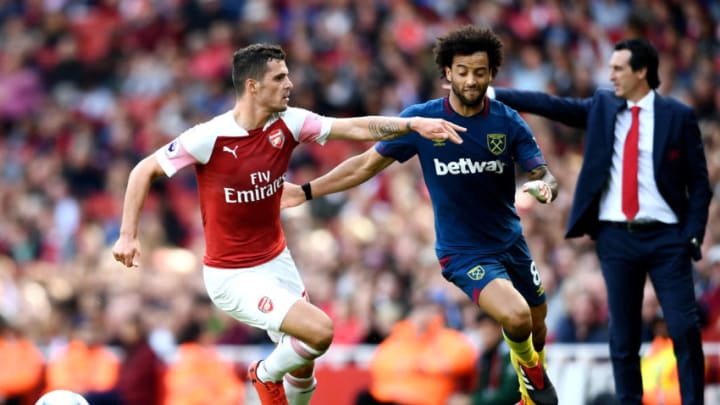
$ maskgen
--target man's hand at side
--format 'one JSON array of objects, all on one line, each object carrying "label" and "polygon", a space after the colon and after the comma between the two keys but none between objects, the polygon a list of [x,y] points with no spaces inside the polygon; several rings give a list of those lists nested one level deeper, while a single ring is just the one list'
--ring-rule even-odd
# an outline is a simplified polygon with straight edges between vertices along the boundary
[{"label": "man's hand at side", "polygon": [[522,187],[522,191],[526,192],[535,197],[537,201],[546,204],[551,202],[552,192],[550,185],[544,181],[540,180],[535,180],[524,183]]},{"label": "man's hand at side", "polygon": [[127,267],[139,267],[140,251],[140,244],[138,238],[134,237],[126,236],[121,235],[112,248],[112,252],[114,259]]}]

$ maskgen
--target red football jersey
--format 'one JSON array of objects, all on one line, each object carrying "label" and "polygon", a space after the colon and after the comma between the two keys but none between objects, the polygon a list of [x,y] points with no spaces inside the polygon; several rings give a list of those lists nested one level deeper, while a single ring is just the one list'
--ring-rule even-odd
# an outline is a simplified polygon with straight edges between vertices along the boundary
[{"label": "red football jersey", "polygon": [[299,108],[289,108],[275,116],[262,128],[246,130],[238,125],[230,111],[189,129],[165,146],[154,153],[167,176],[171,177],[180,169],[193,165],[196,171],[203,225],[206,243],[206,250],[203,262],[209,266],[219,268],[242,268],[255,266],[271,260],[285,248],[286,243],[280,220],[280,200],[283,183],[292,151],[299,143],[310,142],[325,143],[333,120]]}]

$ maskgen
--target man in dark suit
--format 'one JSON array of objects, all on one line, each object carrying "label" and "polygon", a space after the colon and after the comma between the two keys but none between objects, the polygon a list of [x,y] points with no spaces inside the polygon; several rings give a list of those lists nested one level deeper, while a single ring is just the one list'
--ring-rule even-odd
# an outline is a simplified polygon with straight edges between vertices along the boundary
[{"label": "man in dark suit", "polygon": [[494,89],[496,98],[515,109],[547,117],[573,127],[586,128],[584,160],[578,180],[566,234],[567,239],[589,234],[596,242],[596,247],[607,289],[610,315],[610,347],[617,398],[621,404],[641,404],[642,392],[639,352],[641,341],[641,305],[645,280],[648,275],[655,289],[664,313],[677,360],[683,404],[704,404],[704,362],[698,314],[693,286],[691,257],[698,261],[708,217],[708,207],[712,197],[703,146],[697,121],[691,109],[675,100],[661,96],[654,91],[659,85],[657,50],[648,42],[640,38],[617,42],[610,60],[610,77],[615,91],[599,90],[588,99],[562,98],[536,92]]}]

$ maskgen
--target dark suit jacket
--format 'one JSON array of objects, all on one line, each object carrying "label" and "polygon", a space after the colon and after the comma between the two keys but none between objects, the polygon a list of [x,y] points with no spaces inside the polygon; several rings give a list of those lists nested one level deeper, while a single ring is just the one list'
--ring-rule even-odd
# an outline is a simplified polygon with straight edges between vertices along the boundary
[{"label": "dark suit jacket", "polygon": [[[608,180],[611,165],[616,114],[627,106],[626,100],[615,96],[613,92],[599,89],[591,98],[582,99],[551,96],[544,93],[495,88],[496,99],[519,111],[537,114],[573,127],[585,128],[584,159],[578,180],[566,234],[568,238],[581,236],[587,234],[593,237],[597,234],[600,196]],[[673,99],[660,96],[656,92],[654,104],[654,135],[653,155],[655,179],[660,193],[678,217],[683,234],[689,242],[694,236],[702,242],[708,217],[708,209],[712,194],[709,182],[704,149],[695,115],[689,107]]]}]

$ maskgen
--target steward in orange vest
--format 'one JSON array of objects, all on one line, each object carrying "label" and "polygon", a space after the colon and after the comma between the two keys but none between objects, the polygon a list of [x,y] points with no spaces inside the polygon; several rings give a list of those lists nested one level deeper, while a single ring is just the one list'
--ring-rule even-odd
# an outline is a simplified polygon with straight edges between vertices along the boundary
[{"label": "steward in orange vest", "polygon": [[394,326],[390,334],[377,348],[371,360],[369,367],[371,378],[370,394],[377,401],[408,405],[445,405],[449,397],[464,385],[469,386],[472,380],[477,357],[476,349],[469,339],[460,332],[445,326],[445,321],[437,304],[430,302],[420,302],[413,310],[406,319],[399,322]]}]

